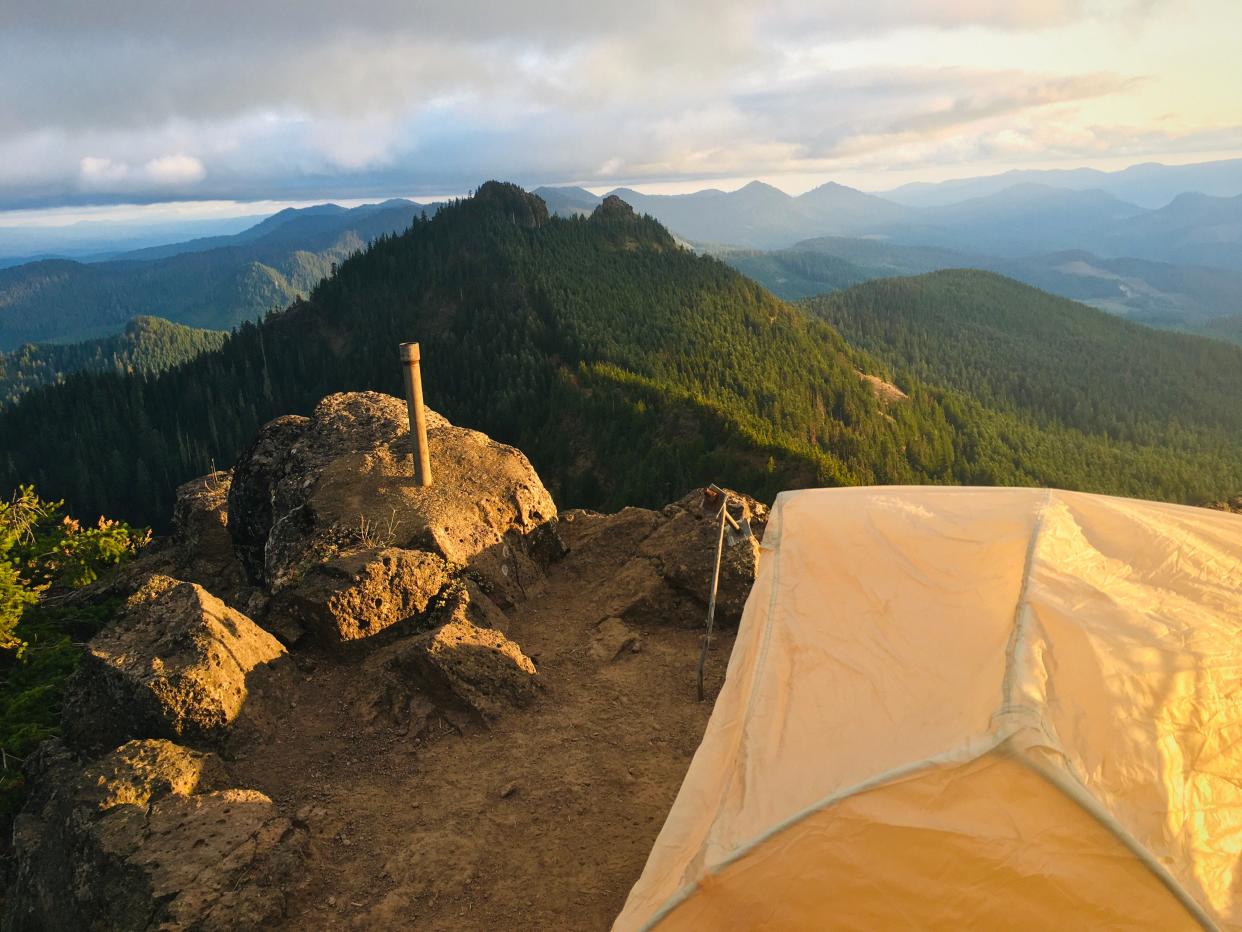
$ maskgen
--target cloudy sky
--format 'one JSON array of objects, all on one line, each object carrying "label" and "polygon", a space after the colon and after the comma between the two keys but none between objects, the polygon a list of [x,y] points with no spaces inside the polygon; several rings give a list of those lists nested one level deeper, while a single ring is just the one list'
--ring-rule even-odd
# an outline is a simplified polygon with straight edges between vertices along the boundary
[{"label": "cloudy sky", "polygon": [[0,0],[0,211],[188,201],[294,201],[459,194],[491,176],[534,184],[582,183],[599,191],[622,183],[661,191],[730,185],[758,177],[794,193],[830,179],[874,190],[910,181],[989,173],[1015,167],[1122,166],[1142,161],[1188,162],[1242,155],[1242,4],[1237,0],[632,0],[496,0],[108,0]]}]

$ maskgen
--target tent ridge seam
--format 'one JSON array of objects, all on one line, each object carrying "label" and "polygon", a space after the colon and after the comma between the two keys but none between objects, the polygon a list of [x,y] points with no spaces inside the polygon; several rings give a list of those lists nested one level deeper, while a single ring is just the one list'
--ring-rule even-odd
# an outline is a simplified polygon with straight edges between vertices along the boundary
[{"label": "tent ridge seam", "polygon": [[1025,631],[1024,610],[1028,604],[1028,593],[1036,552],[1044,527],[1044,519],[1055,490],[1047,489],[1033,523],[1026,551],[1020,587],[1013,615],[1013,629],[1006,648],[1005,669],[1002,680],[1002,690],[1001,705],[996,715],[1002,715],[1014,709],[1014,695],[1017,677],[1017,659]]},{"label": "tent ridge seam", "polygon": [[[1131,835],[1123,825],[1106,811],[1098,800],[1069,772],[1058,771],[1023,753],[1011,750],[1006,755],[1034,773],[1068,798],[1116,839],[1168,889],[1199,925],[1210,932],[1216,932],[1219,928],[1203,907],[1144,845]],[[1003,742],[997,749],[1004,751]]]}]

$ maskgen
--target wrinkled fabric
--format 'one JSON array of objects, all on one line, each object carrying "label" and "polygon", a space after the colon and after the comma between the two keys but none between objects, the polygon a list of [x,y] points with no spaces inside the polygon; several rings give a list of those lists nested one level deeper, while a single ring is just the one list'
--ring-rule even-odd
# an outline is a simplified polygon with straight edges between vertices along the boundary
[{"label": "wrinkled fabric", "polygon": [[763,543],[763,559],[708,728],[645,868],[615,923],[614,929],[1075,927],[1242,928],[1242,517],[1196,508],[1040,489],[881,487],[788,492],[778,497]]}]

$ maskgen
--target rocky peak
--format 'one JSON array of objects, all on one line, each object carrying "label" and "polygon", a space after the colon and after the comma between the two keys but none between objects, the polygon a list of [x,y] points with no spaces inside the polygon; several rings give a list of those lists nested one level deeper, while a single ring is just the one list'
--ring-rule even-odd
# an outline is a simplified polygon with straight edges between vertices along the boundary
[{"label": "rocky peak", "polygon": [[[351,863],[369,882],[378,863],[393,893],[377,903],[369,890],[351,895],[352,927],[392,927],[401,895],[425,889],[428,872],[441,871],[459,898],[453,850],[471,841],[475,772],[506,775],[497,799],[513,799],[523,772],[550,786],[549,811],[531,812],[529,832],[542,831],[576,785],[554,786],[594,767],[582,744],[562,763],[559,749],[592,717],[616,723],[622,698],[646,703],[624,754],[648,760],[661,782],[676,776],[642,729],[674,728],[688,742],[699,725],[658,692],[692,673],[718,535],[718,498],[697,491],[659,511],[631,508],[613,516],[577,511],[562,516],[523,453],[428,412],[434,485],[413,484],[406,406],[396,398],[366,391],[327,396],[309,417],[281,417],[265,425],[234,467],[181,486],[172,539],[85,594],[129,597],[112,622],[92,640],[64,700],[64,740],[50,743],[27,766],[34,791],[14,830],[14,880],[7,899],[6,928],[193,929],[256,928],[286,919],[290,927],[322,926],[327,918],[306,906],[308,873]],[[724,630],[737,622],[755,573],[767,509],[745,496],[731,494],[731,512],[753,532],[727,535],[716,620]],[[439,800],[452,831],[431,837],[395,827],[422,795]],[[352,822],[377,826],[366,850],[352,852],[338,807],[350,809]],[[641,676],[610,699],[599,691]],[[461,742],[457,751],[432,751],[448,738]],[[653,676],[640,672],[649,655],[659,667]],[[333,867],[318,861],[333,846]]]}]

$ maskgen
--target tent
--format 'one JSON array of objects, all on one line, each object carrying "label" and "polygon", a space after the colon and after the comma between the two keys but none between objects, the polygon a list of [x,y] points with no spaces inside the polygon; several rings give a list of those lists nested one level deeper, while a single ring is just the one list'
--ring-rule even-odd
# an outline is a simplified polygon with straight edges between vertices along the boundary
[{"label": "tent", "polygon": [[706,733],[643,871],[615,924],[615,930],[995,928],[1011,929],[1242,928],[1242,517],[1203,509],[1041,489],[889,487],[797,491],[778,497],[764,538],[762,561]]}]

